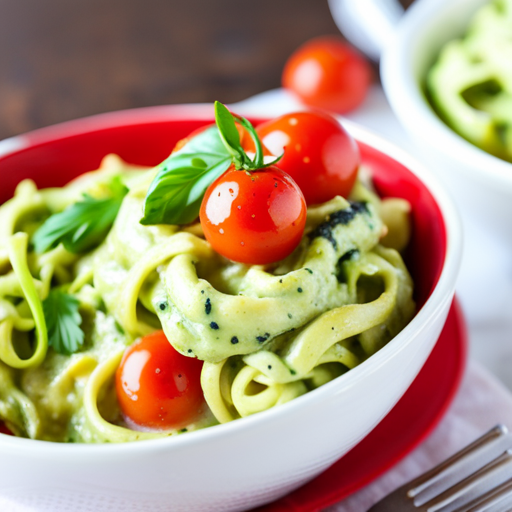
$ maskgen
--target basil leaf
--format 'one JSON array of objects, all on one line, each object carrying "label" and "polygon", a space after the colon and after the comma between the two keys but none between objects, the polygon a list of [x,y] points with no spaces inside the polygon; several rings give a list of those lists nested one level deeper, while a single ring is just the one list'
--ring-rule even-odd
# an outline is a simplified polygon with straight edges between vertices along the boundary
[{"label": "basil leaf", "polygon": [[243,165],[248,158],[241,146],[240,136],[235,124],[234,117],[222,103],[216,101],[214,105],[215,117],[216,123],[222,139],[227,149],[233,157],[236,168],[243,166]]},{"label": "basil leaf", "polygon": [[37,253],[41,253],[62,243],[67,250],[74,253],[84,252],[99,244],[106,236],[116,218],[123,199],[128,190],[121,182],[118,177],[111,184],[110,189],[113,197],[102,199],[97,199],[85,194],[83,200],[71,205],[61,212],[51,215],[35,233],[32,239],[32,243]]},{"label": "basil leaf", "polygon": [[206,190],[211,183],[228,169],[232,162],[233,158],[223,142],[216,126],[212,126],[194,137],[181,148],[159,165],[159,169],[147,193],[144,206],[144,215],[140,222],[144,225],[163,224],[186,224],[195,220],[198,216],[202,199]]},{"label": "basil leaf", "polygon": [[[272,166],[282,159],[283,154],[268,164],[264,164],[263,149],[259,136],[251,123],[245,118],[232,113],[221,103],[217,101],[215,103],[215,119],[222,139],[228,151],[232,154],[235,167],[238,170],[242,169],[250,172],[260,170]],[[241,146],[239,133],[235,124],[235,119],[249,133],[254,143],[256,151],[254,159],[252,161]]]},{"label": "basil leaf", "polygon": [[58,289],[53,289],[42,303],[48,334],[48,345],[53,347],[56,352],[66,355],[70,355],[76,352],[83,346],[84,340],[84,333],[80,326],[82,322],[82,318],[79,312],[79,301],[74,297]]}]

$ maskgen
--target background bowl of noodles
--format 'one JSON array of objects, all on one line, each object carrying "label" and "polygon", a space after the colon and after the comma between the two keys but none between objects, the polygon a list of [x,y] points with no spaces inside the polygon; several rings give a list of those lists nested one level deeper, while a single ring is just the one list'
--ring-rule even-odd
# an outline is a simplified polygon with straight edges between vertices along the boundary
[{"label": "background bowl of noodles", "polygon": [[[509,221],[512,211],[512,163],[483,149],[483,142],[478,146],[453,128],[432,100],[432,86],[427,87],[427,83],[443,50],[449,49],[457,41],[466,41],[474,17],[483,9],[500,11],[502,3],[486,0],[426,0],[415,2],[405,13],[395,31],[395,36],[383,53],[381,64],[381,76],[385,93],[396,116],[414,140],[419,154],[432,171],[445,183],[456,202],[463,220],[466,247],[459,286],[459,292],[469,316],[476,322],[508,322],[508,309],[502,305],[509,303],[512,295],[512,286],[509,279],[500,277],[510,275],[510,254],[512,246],[512,232]],[[495,78],[498,82],[502,80],[497,71],[489,76],[487,69],[493,69],[484,57],[471,55],[466,71],[450,62],[444,67],[449,82],[440,92],[450,92],[451,85],[461,83],[458,96],[464,107],[464,115],[460,115],[459,124],[469,129],[476,118],[481,124],[488,123],[489,115],[478,106],[470,108],[463,98],[473,91],[483,88]],[[507,44],[496,43],[495,47],[503,52],[507,52]],[[472,48],[477,54],[485,49],[474,42]],[[510,107],[504,107],[499,110],[510,117]],[[499,26],[491,29],[491,34],[500,35]],[[501,128],[501,124],[493,120],[498,134]],[[504,82],[503,87],[510,94],[510,85]],[[466,74],[470,77],[465,85],[462,81]],[[507,73],[507,63],[506,58],[502,69]],[[487,261],[484,269],[481,264],[483,257]],[[501,279],[499,288],[495,286],[496,279]]]},{"label": "background bowl of noodles", "polygon": [[[176,437],[121,444],[61,444],[0,435],[2,489],[16,497],[30,496],[33,503],[59,503],[62,508],[72,510],[77,500],[83,498],[99,512],[122,506],[125,511],[152,510],[239,510],[254,507],[282,496],[315,476],[352,448],[378,424],[404,394],[422,367],[438,338],[451,305],[461,254],[461,236],[458,215],[443,190],[424,168],[399,149],[357,126],[347,125],[360,146],[363,163],[371,172],[376,189],[382,197],[402,197],[412,204],[412,238],[404,258],[415,282],[416,316],[399,334],[375,354],[354,369],[321,387],[286,404],[252,416]],[[166,158],[176,142],[197,128],[213,121],[213,112],[210,106],[191,105],[149,108],[111,113],[65,123],[0,142],[0,204],[11,197],[21,179],[30,178],[40,187],[61,186],[82,173],[97,168],[105,154],[116,153],[129,163],[152,166]]]}]

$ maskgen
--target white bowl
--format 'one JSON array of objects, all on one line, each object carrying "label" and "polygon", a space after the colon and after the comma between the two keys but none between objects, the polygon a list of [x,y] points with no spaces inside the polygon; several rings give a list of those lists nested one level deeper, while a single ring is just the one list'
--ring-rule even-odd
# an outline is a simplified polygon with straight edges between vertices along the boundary
[{"label": "white bowl", "polygon": [[446,183],[461,212],[467,240],[461,282],[463,289],[460,294],[471,316],[485,322],[506,322],[510,315],[507,306],[512,298],[512,281],[508,276],[512,275],[512,230],[509,225],[512,214],[512,164],[487,153],[458,135],[437,116],[428,102],[423,91],[426,74],[445,43],[464,34],[472,15],[489,0],[416,0],[397,25],[394,37],[384,49],[381,64],[381,76],[386,95],[396,115],[412,136],[430,169]]},{"label": "white bowl", "polygon": [[[394,146],[361,128],[350,125],[349,129],[358,140],[379,150],[400,162],[422,181],[436,202],[446,227],[446,252],[439,279],[428,299],[408,326],[374,356],[346,374],[320,388],[277,408],[243,419],[173,438],[116,445],[55,444],[0,435],[0,485],[3,497],[11,496],[19,503],[56,511],[64,510],[105,512],[168,511],[213,511],[244,510],[276,499],[317,475],[359,442],[381,421],[405,392],[424,364],[443,327],[452,299],[461,256],[461,232],[457,212],[439,184],[421,165]],[[201,106],[190,106],[186,109],[169,107],[137,110],[136,114],[116,113],[90,118],[85,123],[75,122],[10,141],[0,146],[0,163],[30,145],[52,138],[56,132],[66,132],[68,126],[73,138],[97,130],[99,125],[120,126],[148,122],[166,117],[211,120],[211,111]]]}]

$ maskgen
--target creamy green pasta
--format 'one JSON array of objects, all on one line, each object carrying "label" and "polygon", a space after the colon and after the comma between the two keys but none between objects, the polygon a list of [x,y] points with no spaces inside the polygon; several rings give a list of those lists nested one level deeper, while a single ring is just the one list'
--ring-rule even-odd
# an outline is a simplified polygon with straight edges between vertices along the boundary
[{"label": "creamy green pasta", "polygon": [[[0,207],[0,418],[17,436],[64,442],[119,442],[175,435],[184,430],[146,431],[129,429],[118,408],[113,381],[125,348],[141,337],[162,328],[171,344],[184,355],[204,360],[201,383],[207,405],[200,419],[186,427],[188,431],[241,418],[280,405],[331,380],[363,362],[383,346],[409,322],[415,312],[412,281],[399,253],[407,244],[409,230],[408,203],[398,199],[381,200],[359,179],[348,201],[340,197],[308,209],[305,234],[298,248],[287,259],[268,266],[252,266],[231,262],[215,252],[204,238],[199,224],[143,226],[140,221],[144,198],[156,171],[129,166],[114,155],[107,156],[100,168],[61,188],[39,190],[29,179],[20,183],[13,198]],[[114,184],[122,191],[114,223],[92,246],[75,253],[62,244],[37,252],[43,242],[35,235],[47,217],[81,201],[84,193],[93,200],[107,200]],[[58,347],[59,333],[52,332],[47,309],[66,296],[70,318],[79,314],[82,337],[75,347]]]},{"label": "creamy green pasta", "polygon": [[486,151],[508,161],[512,161],[512,68],[510,63],[512,48],[512,0],[494,0],[481,7],[473,17],[463,38],[451,41],[444,45],[437,60],[429,72],[427,78],[427,89],[433,105],[445,121],[458,133],[469,141]]}]

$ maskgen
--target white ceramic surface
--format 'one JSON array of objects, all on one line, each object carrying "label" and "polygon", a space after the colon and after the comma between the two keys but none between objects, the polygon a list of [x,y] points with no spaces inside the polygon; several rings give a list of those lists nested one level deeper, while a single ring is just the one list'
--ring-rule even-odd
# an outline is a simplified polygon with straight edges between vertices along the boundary
[{"label": "white ceramic surface", "polygon": [[214,427],[175,438],[118,445],[64,445],[0,436],[0,488],[4,497],[12,496],[20,504],[44,506],[50,504],[49,510],[62,510],[106,512],[167,511],[179,512],[244,510],[275,499],[315,476],[351,448],[373,429],[402,396],[425,362],[442,328],[452,299],[461,256],[461,231],[457,212],[439,184],[421,165],[399,149],[362,128],[351,124],[347,126],[356,138],[388,154],[405,165],[423,181],[436,199],[444,217],[447,231],[447,254],[441,277],[434,291],[422,309],[403,331],[369,360],[327,385],[278,408],[228,424]]}]

